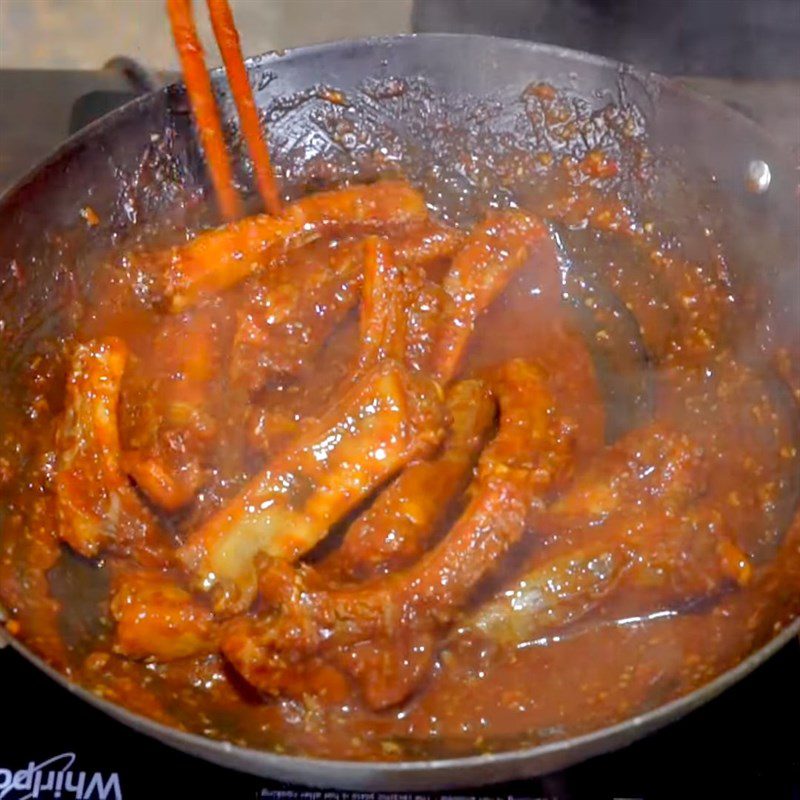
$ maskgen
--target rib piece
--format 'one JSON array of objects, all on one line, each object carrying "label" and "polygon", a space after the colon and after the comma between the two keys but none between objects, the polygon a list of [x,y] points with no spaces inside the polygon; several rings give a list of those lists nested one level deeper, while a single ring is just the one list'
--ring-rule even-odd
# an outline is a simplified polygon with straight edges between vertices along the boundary
[{"label": "rib piece", "polygon": [[117,419],[120,385],[128,354],[127,346],[118,338],[108,337],[77,345],[73,354],[66,390],[66,408],[56,436],[57,456],[55,483],[59,536],[77,552],[86,557],[95,557],[104,549],[124,555],[132,555],[143,564],[161,564],[169,560],[168,551],[153,519],[137,496],[120,467],[120,448]]},{"label": "rib piece", "polygon": [[413,369],[429,374],[433,372],[433,360],[437,341],[443,321],[453,302],[441,284],[431,280],[420,265],[409,265],[405,271],[405,334],[406,342],[405,361]]},{"label": "rib piece", "polygon": [[[341,660],[341,649],[367,641],[394,643],[402,639],[412,644],[449,624],[480,582],[496,567],[505,553],[523,535],[530,504],[545,495],[571,463],[572,437],[556,417],[543,373],[534,366],[514,364],[496,375],[501,418],[499,431],[488,451],[481,457],[469,504],[447,536],[410,568],[355,587],[327,588],[312,567],[292,567],[286,560],[270,559],[262,567],[259,582],[262,599],[276,608],[275,616],[258,619],[241,618],[223,636],[222,651],[245,679],[264,692],[279,692],[286,673],[297,669],[302,660],[328,651]],[[370,684],[370,701],[376,708],[401,701],[417,683],[395,675],[394,690],[382,696],[377,687],[391,685],[370,668],[353,673],[363,685]],[[522,397],[532,424],[521,424]],[[408,666],[419,674],[419,663],[411,659]],[[374,664],[388,663],[391,659],[382,659],[370,656]],[[525,379],[521,382],[511,382],[509,372]],[[405,692],[397,692],[397,685],[405,685]]]},{"label": "rib piece", "polygon": [[549,556],[503,590],[494,598],[483,604],[459,626],[458,635],[471,637],[480,636],[502,645],[517,645],[535,640],[550,628],[567,624],[583,615],[612,590],[631,563],[629,555],[620,543],[600,540],[555,556]]},{"label": "rib piece", "polygon": [[295,377],[308,368],[313,358],[336,327],[356,304],[362,277],[365,247],[363,241],[312,248],[310,253],[298,253],[264,277],[239,311],[232,352],[231,377],[234,384],[253,391],[274,380]]},{"label": "rib piece", "polygon": [[402,269],[405,287],[405,315],[402,323],[405,330],[405,364],[416,370],[430,374],[433,353],[445,310],[450,308],[452,301],[440,282],[440,266],[455,253],[466,239],[462,232],[428,220],[395,243],[395,259]]},{"label": "rib piece", "polygon": [[356,314],[349,314],[329,340],[304,374],[288,383],[280,381],[250,399],[246,423],[247,436],[250,447],[268,457],[276,454],[317,420],[357,382],[353,355],[358,346],[358,320]]},{"label": "rib piece", "polygon": [[[635,587],[637,602],[649,609],[672,605],[681,606],[732,585],[747,585],[751,574],[750,562],[727,530],[722,516],[702,499],[708,472],[708,463],[692,438],[655,423],[630,434],[598,456],[575,481],[571,489],[538,520],[558,531],[555,541],[537,550],[527,570],[469,616],[460,629],[460,635],[483,637],[506,646],[532,641],[550,628],[572,622],[622,587]],[[643,611],[639,606],[630,613]]]},{"label": "rib piece", "polygon": [[[448,623],[476,585],[523,534],[526,512],[523,492],[509,483],[495,480],[478,492],[445,540],[409,569],[355,588],[311,589],[318,580],[309,567],[293,568],[288,562],[273,558],[260,576],[260,584],[267,599],[280,604],[281,613],[275,618],[237,618],[224,632],[221,651],[249,684],[268,694],[280,693],[288,678],[322,650],[335,651],[370,640],[392,641],[418,633],[428,635],[431,629]],[[364,679],[368,672],[357,670]]]},{"label": "rib piece", "polygon": [[751,580],[753,567],[748,556],[739,546],[721,511],[706,497],[702,497],[678,515],[667,513],[656,504],[646,506],[632,519],[625,513],[610,527],[613,534],[627,536],[632,565],[624,581],[654,597],[662,604],[680,605],[695,599],[705,597],[731,586],[746,586]]},{"label": "rib piece", "polygon": [[262,270],[289,251],[325,236],[398,228],[425,219],[427,214],[424,198],[407,183],[400,181],[383,181],[374,184],[357,186],[309,195],[286,207],[280,216],[256,215],[200,234],[188,244],[172,248],[158,261],[166,261],[164,272],[164,295],[171,311],[179,311],[197,302],[204,296],[217,293],[233,286],[246,277]]},{"label": "rib piece", "polygon": [[444,432],[436,389],[429,381],[409,376],[395,361],[385,361],[362,378],[330,411],[269,463],[233,501],[192,534],[180,553],[183,563],[193,571],[201,588],[214,591],[217,611],[241,611],[253,601],[256,588],[255,557],[258,553],[291,560],[312,549],[327,533],[331,526],[410,460],[425,455],[440,442]]},{"label": "rib piece", "polygon": [[395,257],[399,263],[406,266],[426,264],[451,257],[463,243],[465,236],[460,230],[446,226],[432,220],[426,220],[423,224],[412,229],[394,245]]},{"label": "rib piece", "polygon": [[505,288],[515,271],[524,265],[534,244],[547,236],[547,229],[540,220],[521,211],[511,210],[492,214],[472,231],[464,247],[455,257],[443,283],[443,287],[452,302],[444,319],[433,358],[433,370],[436,377],[445,382],[454,376],[477,318]]},{"label": "rib piece", "polygon": [[593,609],[601,601],[626,601],[623,615],[645,615],[657,609],[680,608],[734,586],[746,586],[751,579],[752,568],[748,558],[738,547],[724,525],[721,515],[701,507],[688,509],[677,517],[668,514],[656,503],[643,511],[631,514],[622,509],[600,526],[579,532],[577,544],[553,545],[537,553],[532,566],[489,601],[478,608],[459,628],[459,636],[469,638],[480,637],[504,646],[514,646],[534,641],[553,628],[570,624]]},{"label": "rib piece", "polygon": [[405,355],[405,289],[403,272],[395,261],[394,254],[388,241],[375,236],[369,236],[364,243],[364,272],[360,326],[359,370],[368,369],[388,357],[402,361]]},{"label": "rib piece", "polygon": [[[296,251],[262,277],[239,311],[232,358],[231,373],[234,383],[253,391],[274,380],[293,378],[303,372],[331,334],[357,302],[361,285],[364,306],[361,316],[361,367],[374,364],[383,357],[396,357],[421,370],[423,364],[423,347],[429,354],[439,317],[428,321],[426,314],[438,302],[427,298],[443,294],[441,287],[426,278],[423,266],[436,257],[438,250],[405,240],[399,242],[406,254],[403,259],[394,254],[388,241],[374,235],[355,242],[320,242]],[[430,225],[420,228],[431,238],[440,235],[429,231]]]},{"label": "rib piece", "polygon": [[597,522],[619,510],[635,508],[656,499],[668,510],[678,510],[703,490],[707,476],[702,449],[690,436],[662,423],[654,423],[629,433],[616,443],[600,452],[578,476],[562,497],[555,501],[546,513],[548,517],[583,521],[587,523]]},{"label": "rib piece", "polygon": [[508,481],[525,489],[525,493],[532,508],[541,507],[550,492],[571,475],[575,445],[575,431],[573,423],[557,413],[546,375],[536,364],[518,357],[486,372],[486,379],[498,401],[500,409],[500,420],[498,433],[481,455],[478,466],[478,482],[485,481],[495,477]]},{"label": "rib piece", "polygon": [[116,623],[113,651],[131,659],[164,662],[213,652],[217,646],[217,629],[211,612],[173,579],[161,572],[152,570],[124,573],[116,578],[112,587],[111,614]]},{"label": "rib piece", "polygon": [[349,528],[340,546],[319,566],[321,573],[330,578],[364,580],[405,567],[421,556],[449,509],[454,498],[461,494],[471,477],[473,467],[493,422],[495,405],[484,384],[475,380],[467,380],[454,385],[448,392],[445,405],[453,421],[441,454],[434,459],[411,464],[395,480]]},{"label": "rib piece", "polygon": [[165,317],[151,343],[151,352],[142,360],[134,361],[126,373],[120,405],[120,434],[123,445],[121,466],[152,502],[171,512],[179,509],[191,500],[204,481],[211,448],[218,433],[217,410],[213,407],[211,387],[218,375],[221,360],[218,314],[206,307],[184,315]]},{"label": "rib piece", "polygon": [[[556,531],[556,543],[535,554],[534,563],[527,573],[478,610],[466,626],[500,642],[521,642],[554,625],[564,624],[581,615],[615,588],[623,574],[636,563],[653,561],[653,542],[677,541],[675,532],[681,527],[680,514],[704,489],[708,469],[701,450],[691,438],[658,422],[632,432],[597,455],[568,488],[533,524],[543,533]],[[573,531],[577,531],[577,542],[573,542]],[[661,565],[672,559],[661,558]]]},{"label": "rib piece", "polygon": [[168,450],[146,455],[140,451],[127,451],[121,455],[121,464],[124,470],[150,500],[153,503],[168,511],[176,511],[190,502],[202,483],[203,472],[196,462],[190,461],[181,466],[177,466],[172,463],[172,453]]}]

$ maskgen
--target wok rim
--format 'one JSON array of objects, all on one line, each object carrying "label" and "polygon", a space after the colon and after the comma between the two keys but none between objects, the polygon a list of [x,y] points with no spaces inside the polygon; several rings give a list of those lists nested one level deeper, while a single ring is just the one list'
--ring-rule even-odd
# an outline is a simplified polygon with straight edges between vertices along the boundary
[{"label": "wok rim", "polygon": [[[3,633],[12,648],[63,688],[114,719],[195,757],[206,757],[205,749],[217,750],[227,756],[242,756],[242,764],[224,766],[268,778],[276,772],[300,773],[311,764],[319,774],[330,770],[332,774],[358,767],[387,778],[420,772],[431,773],[452,770],[469,770],[462,783],[435,784],[439,788],[469,784],[473,781],[472,771],[503,765],[517,765],[593,745],[602,745],[586,754],[586,758],[616,750],[679,719],[713,699],[748,675],[774,655],[800,633],[800,617],[797,617],[764,645],[736,665],[697,689],[645,713],[581,735],[530,747],[460,757],[398,761],[379,761],[318,758],[312,755],[281,754],[273,751],[240,746],[230,742],[180,730],[132,711],[124,706],[104,699],[67,677],[3,629]],[[242,765],[249,759],[256,759],[265,769],[256,771]],[[500,772],[499,780],[507,779],[508,773]],[[611,741],[620,735],[626,736],[618,742]],[[180,740],[185,748],[175,743],[174,739]]]},{"label": "wok rim", "polygon": [[[565,756],[554,768],[559,770],[590,757],[618,749],[675,721],[716,697],[759,667],[800,633],[800,616],[794,618],[767,642],[731,668],[691,692],[644,713],[578,736],[528,747],[458,757],[396,761],[380,761],[331,759],[281,753],[239,745],[172,727],[100,697],[63,674],[6,630],[0,605],[0,648],[5,640],[20,655],[63,688],[110,717],[166,745],[226,767],[267,778],[276,776],[306,784],[361,788],[404,788],[403,776],[431,775],[430,783],[416,781],[412,784],[433,789],[474,785],[544,774],[553,770],[552,764],[537,768],[537,763],[551,756]],[[745,125],[791,165],[791,154],[761,124],[737,110],[674,79],[606,57],[555,45],[492,35],[451,33],[413,33],[339,40],[262,53],[245,59],[248,69],[325,53],[337,54],[347,47],[356,49],[390,47],[412,41],[454,40],[493,43],[614,71],[638,80],[652,100],[653,91],[666,90],[739,126]],[[0,215],[18,194],[57,161],[68,156],[82,144],[151,103],[156,95],[166,96],[184,86],[180,80],[136,97],[71,135],[0,193]],[[223,78],[222,66],[211,71],[213,81]]]},{"label": "wok rim", "polygon": [[[548,54],[555,57],[574,60],[590,65],[614,70],[619,74],[628,75],[638,80],[649,93],[652,88],[665,89],[707,108],[712,112],[745,125],[767,142],[791,164],[791,152],[778,142],[767,128],[732,106],[681,83],[679,79],[666,76],[600,55],[551,44],[485,34],[436,32],[432,33],[412,33],[344,39],[265,52],[245,58],[247,68],[266,66],[272,63],[332,51],[340,51],[344,46],[357,47],[389,47],[411,41],[459,40],[491,43],[498,42],[519,49]],[[113,125],[125,115],[152,101],[156,95],[165,95],[185,87],[183,81],[174,81],[138,96],[98,118],[69,136],[0,192],[0,212],[16,194],[49,166],[68,154],[83,140]],[[224,68],[219,66],[209,71],[214,83],[224,78]]]}]

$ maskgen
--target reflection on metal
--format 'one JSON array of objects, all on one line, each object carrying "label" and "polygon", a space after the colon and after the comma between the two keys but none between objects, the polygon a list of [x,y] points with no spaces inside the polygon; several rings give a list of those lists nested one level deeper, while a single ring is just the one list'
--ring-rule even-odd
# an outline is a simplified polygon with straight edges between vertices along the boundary
[{"label": "reflection on metal", "polygon": [[761,160],[753,160],[748,164],[746,182],[748,190],[755,194],[764,194],[768,189],[771,182],[771,173],[769,165],[765,162]]}]

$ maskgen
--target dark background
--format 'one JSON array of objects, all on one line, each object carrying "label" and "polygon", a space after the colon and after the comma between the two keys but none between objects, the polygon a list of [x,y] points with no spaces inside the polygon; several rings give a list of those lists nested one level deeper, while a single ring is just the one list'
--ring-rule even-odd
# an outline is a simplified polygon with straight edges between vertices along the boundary
[{"label": "dark background", "polygon": [[483,33],[539,41],[592,52],[666,74],[738,78],[776,79],[800,76],[800,2],[796,0],[415,0],[412,18],[413,30],[421,31]]}]

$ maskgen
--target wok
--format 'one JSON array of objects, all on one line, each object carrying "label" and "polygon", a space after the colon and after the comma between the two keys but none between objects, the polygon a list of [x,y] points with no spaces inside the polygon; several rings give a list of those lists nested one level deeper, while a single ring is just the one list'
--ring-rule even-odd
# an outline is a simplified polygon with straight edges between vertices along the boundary
[{"label": "wok", "polygon": [[[491,181],[492,156],[498,149],[531,146],[521,94],[530,83],[545,80],[573,96],[577,135],[551,144],[568,152],[591,144],[624,149],[614,130],[601,123],[597,111],[612,104],[625,116],[626,124],[644,130],[660,164],[654,190],[642,203],[652,203],[678,236],[690,241],[705,225],[713,228],[723,243],[739,289],[758,294],[759,324],[769,324],[781,339],[796,344],[800,296],[798,289],[797,174],[791,160],[752,121],[660,77],[641,73],[609,60],[550,46],[480,36],[436,34],[333,43],[255,57],[248,62],[258,104],[264,113],[282,183],[296,192],[326,182],[341,173],[365,175],[399,165],[451,216],[468,215],[474,198],[483,202],[503,191]],[[137,232],[181,224],[181,210],[196,204],[209,191],[184,92],[178,84],[146,94],[76,134],[0,199],[0,378],[9,376],[38,339],[68,327],[74,281],[91,284],[92,265]],[[465,786],[542,774],[625,745],[702,705],[760,665],[800,630],[800,619],[793,619],[777,634],[765,630],[759,648],[734,668],[693,693],[617,725],[553,744],[464,758],[391,763],[328,761],[252,750],[171,729],[108,702],[71,683],[10,635],[11,646],[68,690],[130,726],[179,749],[225,766],[292,782],[357,789],[407,790]],[[479,187],[456,170],[430,168],[449,164],[455,147],[466,146],[489,166]],[[234,148],[240,147],[223,75],[214,74]],[[78,225],[80,209],[89,203],[101,220],[96,227]],[[19,264],[25,264],[25,281],[17,280]],[[738,345],[748,347],[748,335],[742,334]]]}]

